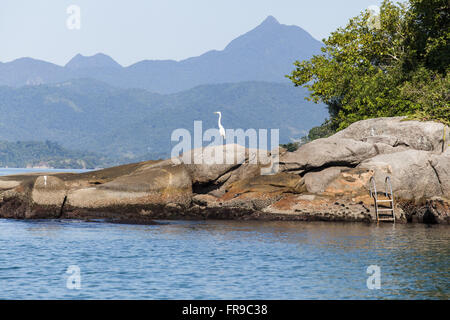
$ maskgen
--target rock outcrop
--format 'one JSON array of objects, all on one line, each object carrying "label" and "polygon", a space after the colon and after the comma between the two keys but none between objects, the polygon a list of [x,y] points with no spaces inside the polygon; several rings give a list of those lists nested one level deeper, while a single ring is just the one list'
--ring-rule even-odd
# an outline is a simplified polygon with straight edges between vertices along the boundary
[{"label": "rock outcrop", "polygon": [[292,153],[280,149],[279,172],[273,175],[262,175],[272,165],[270,153],[247,149],[237,145],[218,146],[191,151],[190,156],[158,161],[150,161],[79,174],[64,173],[19,175],[0,177],[0,217],[25,219],[34,218],[53,218],[108,219],[115,221],[124,221],[149,223],[154,219],[246,219],[356,221],[372,222],[376,220],[372,199],[369,194],[369,179],[374,176],[379,189],[383,189],[386,176],[390,176],[396,204],[396,218],[398,222],[450,223],[450,167],[449,128],[434,122],[407,121],[402,117],[363,120],[328,138],[319,139],[304,145]]}]

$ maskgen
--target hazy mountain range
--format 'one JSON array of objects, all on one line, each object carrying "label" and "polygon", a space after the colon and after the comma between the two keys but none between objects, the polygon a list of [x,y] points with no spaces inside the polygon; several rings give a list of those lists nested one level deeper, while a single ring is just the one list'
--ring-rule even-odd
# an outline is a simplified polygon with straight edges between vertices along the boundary
[{"label": "hazy mountain range", "polygon": [[296,88],[289,84],[262,82],[251,82],[205,85],[177,93],[164,95],[152,93],[143,89],[125,89],[112,87],[96,80],[86,79],[78,79],[58,84],[34,86],[25,86],[20,88],[0,87],[0,111],[3,116],[0,122],[0,135],[2,140],[15,141],[46,140],[55,141],[68,148],[87,151],[95,151],[113,157],[137,157],[147,153],[155,157],[170,155],[171,145],[171,132],[178,128],[185,128],[193,132],[193,120],[203,120],[203,130],[217,127],[217,116],[212,112],[220,110],[223,114],[222,123],[227,128],[280,128],[280,141],[286,142],[295,137],[299,137],[306,133],[312,126],[319,125],[327,115],[324,105],[314,105],[304,100],[306,89]]},{"label": "hazy mountain range", "polygon": [[[183,128],[193,131],[193,120],[203,120],[204,130],[217,126],[217,116],[212,112],[222,111],[224,128],[280,128],[280,142],[285,143],[302,136],[312,127],[321,124],[327,116],[325,105],[316,105],[303,99],[307,94],[306,89],[294,87],[285,77],[293,68],[293,61],[306,59],[320,51],[321,44],[300,27],[281,25],[270,15],[261,25],[232,41],[221,51],[210,51],[200,56],[180,61],[142,61],[124,68],[107,55],[99,54],[89,57],[77,55],[64,66],[24,57],[8,63],[0,63],[0,141],[52,141],[61,145],[50,149],[56,152],[62,148],[61,157],[71,154],[69,150],[78,150],[76,162],[80,164],[80,155],[89,151],[89,163],[94,163],[92,153],[120,162],[165,157],[171,153],[171,133],[174,129]],[[8,154],[13,145],[5,143],[3,153],[7,159],[21,159],[21,156]],[[20,150],[33,144],[27,143],[13,149]],[[41,160],[49,146],[48,142],[40,156]],[[40,143],[33,145],[33,151],[40,147]]]},{"label": "hazy mountain range", "polygon": [[257,27],[233,40],[221,51],[212,50],[200,56],[186,59],[181,61],[167,60],[144,60],[127,67],[123,67],[107,55],[99,54],[89,57],[77,55],[64,66],[59,66],[48,62],[27,58],[22,58],[6,63],[0,63],[0,85],[19,86],[61,82],[76,78],[90,78],[102,81],[117,87],[130,88],[141,88],[160,93],[171,93],[192,88],[199,85],[208,84],[248,81],[288,81],[283,77],[292,70],[294,61],[298,59],[306,59],[319,52],[322,44],[301,28],[297,26],[289,26],[280,24],[274,17],[269,16]]}]

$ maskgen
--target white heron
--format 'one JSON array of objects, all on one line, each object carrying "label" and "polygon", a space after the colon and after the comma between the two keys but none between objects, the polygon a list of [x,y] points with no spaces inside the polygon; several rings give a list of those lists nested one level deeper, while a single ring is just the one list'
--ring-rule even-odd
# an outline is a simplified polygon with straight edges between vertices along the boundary
[{"label": "white heron", "polygon": [[214,113],[219,115],[218,122],[219,131],[221,136],[225,141],[225,130],[221,123],[221,112],[219,111],[215,112]]}]

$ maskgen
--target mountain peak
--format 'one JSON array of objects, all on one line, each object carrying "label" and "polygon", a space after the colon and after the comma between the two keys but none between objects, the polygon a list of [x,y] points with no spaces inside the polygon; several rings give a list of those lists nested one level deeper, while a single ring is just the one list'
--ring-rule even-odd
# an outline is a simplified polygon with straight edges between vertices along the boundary
[{"label": "mountain peak", "polygon": [[71,59],[64,67],[71,69],[94,68],[117,68],[122,66],[119,64],[109,56],[102,53],[98,53],[92,56],[85,56],[78,54]]},{"label": "mountain peak", "polygon": [[267,16],[265,20],[260,24],[262,25],[278,25],[280,24],[276,18],[271,15],[270,15],[268,16]]},{"label": "mountain peak", "polygon": [[[298,58],[301,52],[320,52],[321,43],[300,27],[281,24],[273,16],[269,15],[262,23],[253,29],[233,40],[225,47],[224,51],[237,50],[241,55],[246,55],[250,52],[258,51],[262,53],[273,52],[280,50],[278,53],[282,56],[290,55],[289,59],[293,61]],[[279,52],[284,51],[283,54]]]}]

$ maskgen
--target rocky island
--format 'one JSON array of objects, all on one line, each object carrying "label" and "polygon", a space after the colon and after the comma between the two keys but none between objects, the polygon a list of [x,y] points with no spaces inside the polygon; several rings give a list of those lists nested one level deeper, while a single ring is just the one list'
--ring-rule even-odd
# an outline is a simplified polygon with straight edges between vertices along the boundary
[{"label": "rocky island", "polygon": [[[402,117],[369,119],[357,122],[332,136],[307,143],[293,153],[280,149],[279,172],[274,175],[260,175],[261,168],[270,166],[269,155],[258,160],[256,164],[249,160],[252,153],[238,145],[227,145],[227,149],[232,148],[241,150],[242,156],[233,164],[208,165],[204,164],[187,164],[178,159],[152,161],[130,164],[78,174],[64,173],[15,175],[0,177],[0,218],[27,219],[59,218],[64,219],[104,219],[112,221],[132,223],[150,223],[156,219],[229,219],[353,221],[376,222],[373,200],[369,193],[369,180],[373,176],[380,189],[384,190],[384,178],[390,175],[395,201],[396,222],[450,223],[450,129],[439,122],[423,122],[407,120]],[[206,151],[194,149],[193,153]]]}]

